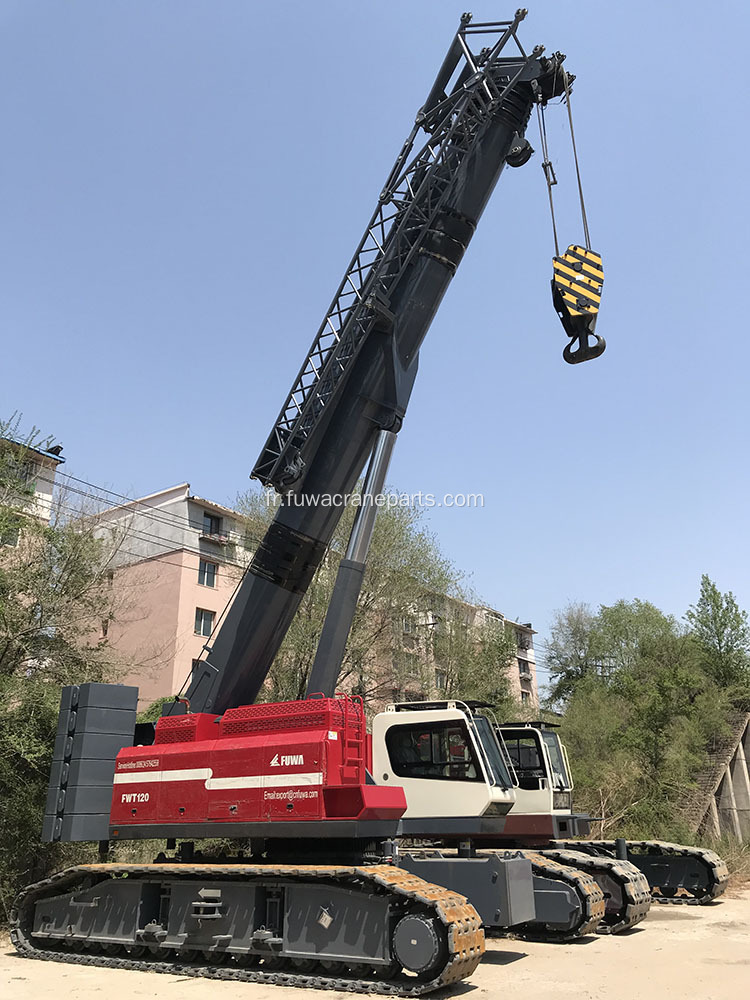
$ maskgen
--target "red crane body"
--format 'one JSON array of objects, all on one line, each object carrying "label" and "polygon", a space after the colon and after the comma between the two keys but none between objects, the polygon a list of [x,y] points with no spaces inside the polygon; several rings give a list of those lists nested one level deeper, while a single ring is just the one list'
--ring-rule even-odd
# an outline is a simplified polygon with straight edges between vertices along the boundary
[{"label": "red crane body", "polygon": [[366,732],[361,699],[343,696],[302,701],[252,705],[227,710],[221,718],[209,712],[159,718],[153,745],[128,747],[118,753],[114,779],[111,816],[113,835],[132,833],[132,826],[207,824],[206,836],[216,824],[348,820],[397,820],[407,808],[403,788],[366,784]]}]

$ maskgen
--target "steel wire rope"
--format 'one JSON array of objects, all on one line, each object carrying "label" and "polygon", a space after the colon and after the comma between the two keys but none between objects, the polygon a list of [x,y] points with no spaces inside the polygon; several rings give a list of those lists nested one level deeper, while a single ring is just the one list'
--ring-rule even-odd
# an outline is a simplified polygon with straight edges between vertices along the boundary
[{"label": "steel wire rope", "polygon": [[[135,529],[131,527],[126,531],[124,540],[131,538],[162,551],[154,553],[157,557],[179,551],[185,551],[199,556],[209,563],[217,561],[221,565],[238,565],[228,559],[185,544],[175,543],[169,543],[159,536],[141,529]],[[117,549],[136,557],[142,561],[148,560],[154,556],[147,553],[135,553],[130,550]],[[58,503],[58,508],[70,514],[79,514],[77,508]]]},{"label": "steel wire rope", "polygon": [[[183,543],[167,541],[164,537],[148,531],[145,527],[135,528],[131,526],[124,529],[126,537],[134,537],[147,544],[155,545],[167,551],[174,551],[182,549],[207,557],[210,561],[213,554]],[[59,499],[55,504],[56,509],[66,512],[67,514],[81,516],[80,510],[74,506],[63,504]],[[182,530],[190,532],[200,530],[183,523]],[[239,543],[244,547],[244,541],[247,536],[238,534]],[[113,524],[112,522],[105,522],[101,524],[102,531]],[[89,515],[83,515],[84,519],[91,519]],[[220,556],[213,557],[222,560]],[[83,495],[91,498],[90,494]],[[224,557],[224,561],[229,561]]]},{"label": "steel wire rope", "polygon": [[543,158],[542,167],[545,177],[551,217],[555,250],[555,256],[559,256],[559,244],[557,231],[552,188],[557,183],[552,164],[549,158],[544,109],[538,102],[536,108],[539,127]]},{"label": "steel wire rope", "polygon": [[582,220],[587,250],[591,250],[591,245],[581,177],[573,122],[572,111],[570,97],[570,90],[569,77],[564,67],[562,71],[565,90],[570,132],[574,158]]}]

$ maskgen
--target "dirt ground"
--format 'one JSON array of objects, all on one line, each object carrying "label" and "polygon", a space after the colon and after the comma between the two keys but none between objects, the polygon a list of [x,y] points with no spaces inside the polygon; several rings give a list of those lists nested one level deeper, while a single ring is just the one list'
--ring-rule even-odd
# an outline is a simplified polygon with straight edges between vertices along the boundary
[{"label": "dirt ground", "polygon": [[[742,888],[721,901],[704,907],[653,906],[647,920],[630,932],[613,938],[592,937],[570,945],[545,945],[500,939],[490,940],[484,960],[471,979],[458,990],[432,995],[438,1000],[453,996],[469,1000],[501,1000],[718,1000],[742,1000],[750,996],[750,888]],[[320,1000],[323,996],[346,998],[354,995],[194,979],[183,977],[82,967],[21,959],[12,951],[6,937],[0,945],[0,997],[15,1000],[137,1000],[158,997],[165,1000]]]}]

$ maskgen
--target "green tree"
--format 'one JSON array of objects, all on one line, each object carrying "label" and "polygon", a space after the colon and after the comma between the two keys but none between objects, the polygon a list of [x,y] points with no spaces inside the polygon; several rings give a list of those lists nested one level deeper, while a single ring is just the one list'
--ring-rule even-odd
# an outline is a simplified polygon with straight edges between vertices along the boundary
[{"label": "green tree", "polygon": [[599,833],[607,838],[613,830],[628,822],[634,810],[638,808],[642,794],[642,768],[624,738],[634,710],[630,702],[622,695],[614,694],[604,679],[590,673],[577,685],[568,702],[562,722],[561,737],[568,750],[574,777],[576,807],[602,819]]},{"label": "green tree", "polygon": [[685,616],[694,637],[701,651],[703,668],[722,686],[746,689],[750,686],[750,629],[747,612],[740,609],[732,591],[722,594],[715,583],[704,573],[701,578],[700,593],[697,602],[688,609]]},{"label": "green tree", "polygon": [[544,654],[544,662],[550,673],[550,700],[554,703],[564,703],[570,698],[581,681],[589,677],[606,678],[621,670],[632,668],[644,650],[676,632],[678,624],[672,616],[666,615],[648,601],[636,599],[630,601],[620,600],[610,606],[602,605],[595,614],[588,605],[574,602],[555,615]]},{"label": "green tree", "polygon": [[698,648],[689,635],[678,633],[649,644],[631,670],[619,672],[610,685],[612,693],[631,707],[620,745],[632,754],[642,774],[640,807],[632,813],[632,821],[664,831],[706,761],[706,748],[711,737],[724,731],[727,705],[722,693],[702,669]]},{"label": "green tree", "polygon": [[432,626],[432,654],[435,665],[438,690],[444,697],[485,701],[493,705],[500,716],[507,717],[517,714],[519,707],[512,696],[507,667],[514,661],[517,649],[515,631],[506,627],[504,623],[487,616],[464,600],[454,600],[441,601],[441,613],[435,614]]},{"label": "green tree", "polygon": [[[565,656],[565,632],[557,637],[558,669],[553,694],[565,693],[564,735],[570,747],[579,803],[604,819],[604,832],[614,827],[633,834],[676,836],[680,802],[684,801],[705,759],[708,742],[725,730],[728,700],[705,667],[705,656],[693,633],[647,601],[633,600],[602,606],[585,620],[575,617],[581,626],[576,636],[577,645]],[[579,648],[587,651],[585,669],[574,670],[582,661],[574,655]]]},{"label": "green tree", "polygon": [[599,675],[599,658],[596,645],[595,615],[586,603],[571,603],[566,608],[555,613],[544,653],[544,662],[550,674],[550,699],[552,703],[565,702],[571,697],[579,683],[587,677]]},{"label": "green tree", "polygon": [[[340,685],[362,696],[371,705],[398,697],[431,696],[437,672],[447,683],[438,685],[446,694],[460,692],[466,697],[507,698],[507,678],[503,669],[508,661],[506,635],[483,624],[459,627],[458,619],[467,607],[461,585],[461,576],[441,552],[438,543],[423,523],[423,510],[413,506],[385,506],[377,514],[365,577],[340,673]],[[341,558],[347,544],[356,508],[345,508],[327,554],[316,573],[273,664],[262,697],[272,700],[303,698]],[[237,508],[245,514],[250,546],[261,538],[274,510],[266,495],[253,490],[239,498]],[[452,645],[448,655],[446,640],[450,635]]]},{"label": "green tree", "polygon": [[6,912],[18,887],[44,872],[61,857],[61,848],[39,843],[53,745],[55,737],[61,685],[109,678],[112,666],[105,643],[98,640],[102,623],[114,615],[106,573],[114,550],[111,544],[95,537],[87,521],[54,514],[49,522],[40,515],[33,486],[43,443],[36,432],[22,437],[16,421],[0,423],[0,533],[5,543],[0,545],[0,789],[0,901]]}]

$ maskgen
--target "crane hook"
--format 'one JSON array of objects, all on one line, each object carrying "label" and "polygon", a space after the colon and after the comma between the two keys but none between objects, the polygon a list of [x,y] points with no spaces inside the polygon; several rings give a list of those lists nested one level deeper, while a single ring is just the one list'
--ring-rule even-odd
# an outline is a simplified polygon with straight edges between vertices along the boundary
[{"label": "crane hook", "polygon": [[594,332],[599,309],[604,278],[601,256],[592,250],[576,245],[571,245],[564,254],[553,258],[553,274],[552,285],[553,303],[565,330],[571,341],[564,349],[563,356],[567,363],[576,364],[598,357],[605,351],[606,341]]}]

